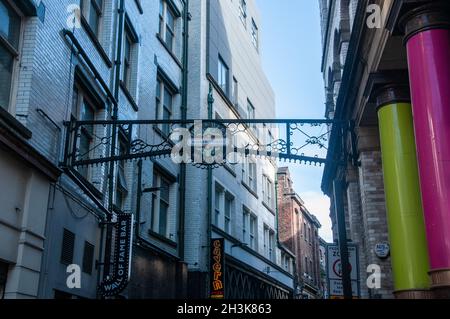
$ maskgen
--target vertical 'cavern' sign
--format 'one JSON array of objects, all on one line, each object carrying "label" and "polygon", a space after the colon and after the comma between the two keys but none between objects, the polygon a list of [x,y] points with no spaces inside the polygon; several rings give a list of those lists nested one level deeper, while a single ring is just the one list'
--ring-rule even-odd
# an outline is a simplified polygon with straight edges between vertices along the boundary
[{"label": "vertical 'cavern' sign", "polygon": [[126,286],[130,278],[131,272],[132,241],[133,233],[134,215],[122,213],[117,215],[117,221],[115,224],[115,242],[114,259],[112,267],[113,269],[113,274],[107,279],[100,283],[98,289],[101,296],[113,296],[119,294]]},{"label": "vertical 'cavern' sign", "polygon": [[222,238],[220,239],[211,239],[211,272],[210,276],[211,280],[211,298],[216,299],[223,299],[225,296],[225,283],[224,281],[225,273],[224,239]]}]

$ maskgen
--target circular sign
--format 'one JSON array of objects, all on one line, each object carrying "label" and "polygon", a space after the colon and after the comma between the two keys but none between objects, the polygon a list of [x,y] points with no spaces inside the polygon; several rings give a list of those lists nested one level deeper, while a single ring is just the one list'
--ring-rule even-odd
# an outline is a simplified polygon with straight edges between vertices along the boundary
[{"label": "circular sign", "polygon": [[[338,259],[334,262],[332,269],[333,267],[333,270],[334,274],[340,278],[342,277],[342,266],[341,261],[342,260]],[[349,265],[349,270],[350,274],[352,270],[352,267],[350,263]]]},{"label": "circular sign", "polygon": [[377,243],[375,247],[375,252],[376,256],[382,259],[384,259],[388,257],[390,253],[390,247],[389,243],[385,242],[380,242],[382,243]]}]

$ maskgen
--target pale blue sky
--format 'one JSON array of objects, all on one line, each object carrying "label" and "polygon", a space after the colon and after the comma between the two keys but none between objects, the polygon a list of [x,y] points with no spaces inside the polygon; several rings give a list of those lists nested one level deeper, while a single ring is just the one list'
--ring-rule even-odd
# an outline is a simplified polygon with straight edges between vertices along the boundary
[{"label": "pale blue sky", "polygon": [[[320,68],[322,52],[319,9],[318,0],[256,0],[262,17],[261,34],[261,52],[264,69],[276,95],[277,111],[277,118],[323,118],[325,101],[323,80]],[[329,200],[322,192],[320,187],[323,168],[294,164],[290,164],[290,170],[293,175],[294,187],[303,199],[310,212],[316,215],[322,224],[321,235],[326,241],[332,241],[331,224],[329,217]],[[280,161],[279,166],[285,166]]]}]

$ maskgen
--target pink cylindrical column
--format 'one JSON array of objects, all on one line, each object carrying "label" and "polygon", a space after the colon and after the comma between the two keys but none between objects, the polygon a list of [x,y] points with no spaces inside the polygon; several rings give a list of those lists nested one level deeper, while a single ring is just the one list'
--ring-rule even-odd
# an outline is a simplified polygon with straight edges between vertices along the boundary
[{"label": "pink cylindrical column", "polygon": [[407,14],[403,19],[403,25],[406,31],[406,43],[408,59],[415,133],[421,189],[430,261],[430,271],[433,287],[450,287],[450,29],[450,18],[448,6],[441,3],[429,5],[420,7]]}]

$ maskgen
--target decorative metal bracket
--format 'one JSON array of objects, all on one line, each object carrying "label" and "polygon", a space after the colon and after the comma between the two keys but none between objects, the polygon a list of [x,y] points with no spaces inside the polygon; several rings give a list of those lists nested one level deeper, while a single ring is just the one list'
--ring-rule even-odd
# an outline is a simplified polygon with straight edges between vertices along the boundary
[{"label": "decorative metal bracket", "polygon": [[[76,121],[66,122],[67,130],[64,165],[68,167],[76,168],[100,165],[111,162],[130,161],[140,159],[150,159],[173,156],[175,152],[187,162],[201,168],[221,166],[226,163],[234,165],[233,156],[241,156],[241,158],[260,157],[320,166],[327,163],[326,154],[329,136],[332,126],[341,125],[346,128],[350,127],[347,122],[330,120],[310,119],[294,119],[290,120],[272,119],[251,120],[247,119],[209,119],[205,120],[130,120]],[[117,145],[115,152],[116,156],[110,156],[112,145]],[[212,156],[215,160],[204,160],[205,154]],[[112,143],[114,136],[124,141]]]}]

